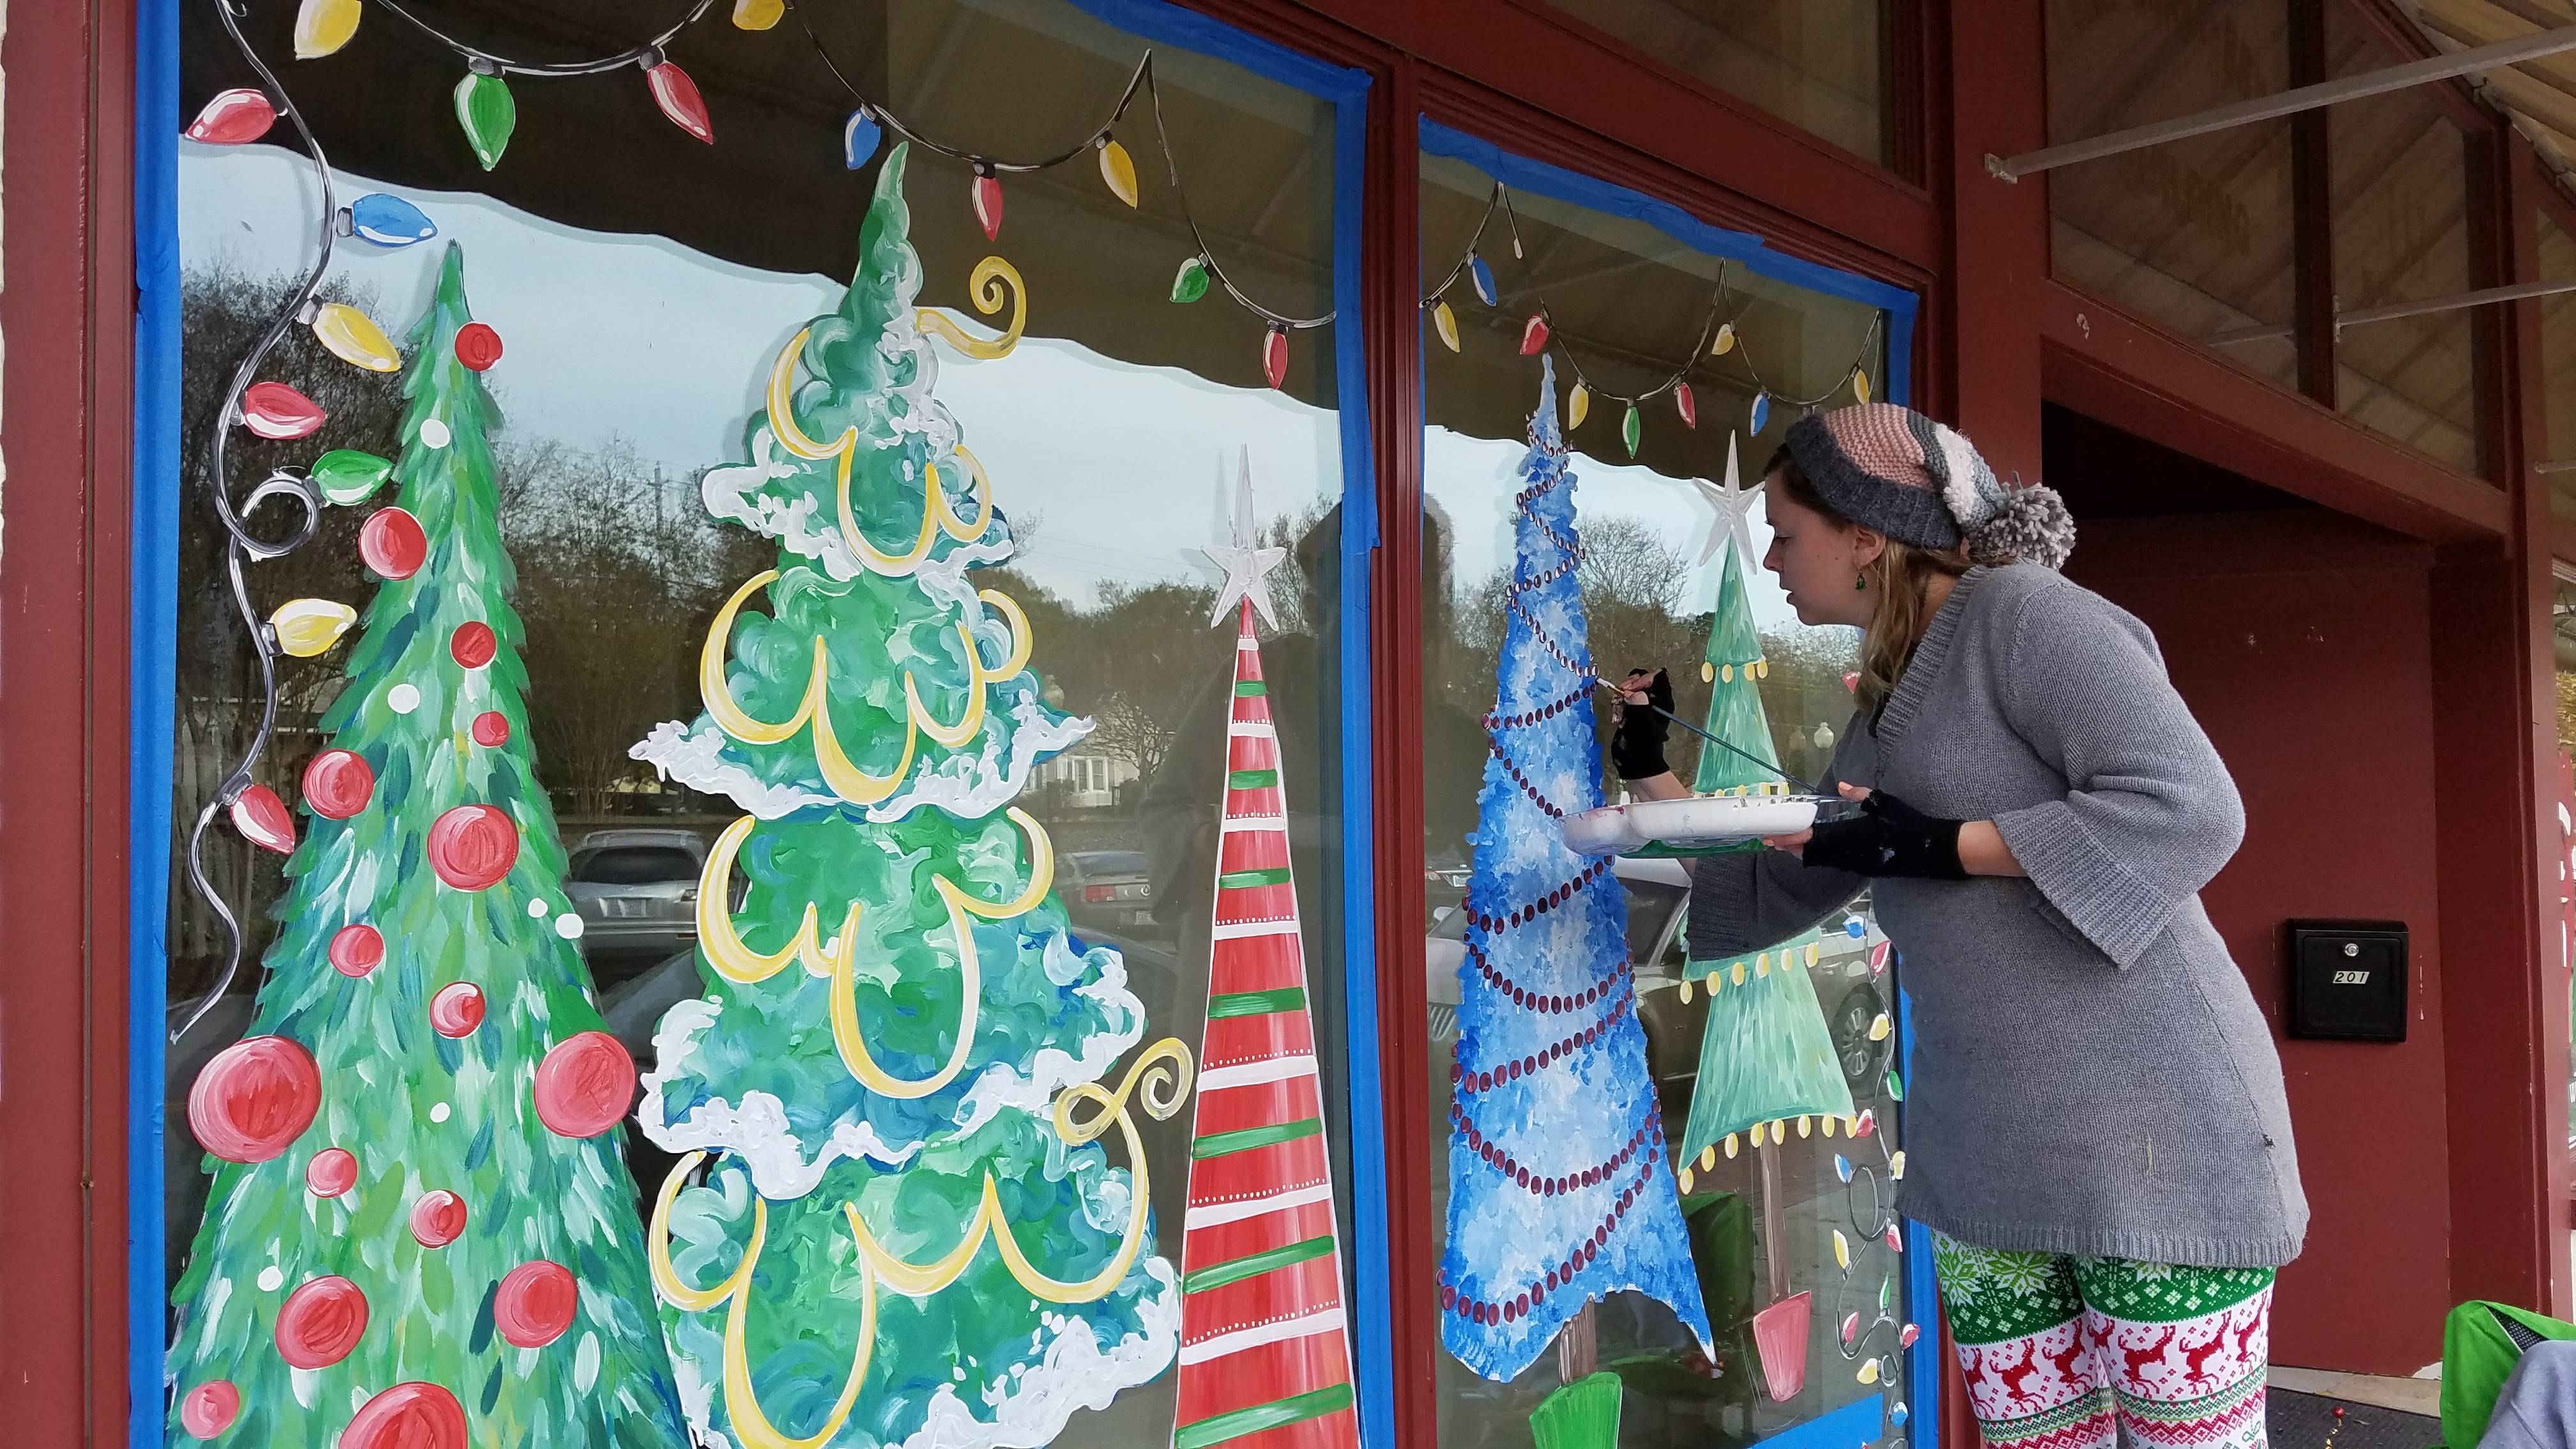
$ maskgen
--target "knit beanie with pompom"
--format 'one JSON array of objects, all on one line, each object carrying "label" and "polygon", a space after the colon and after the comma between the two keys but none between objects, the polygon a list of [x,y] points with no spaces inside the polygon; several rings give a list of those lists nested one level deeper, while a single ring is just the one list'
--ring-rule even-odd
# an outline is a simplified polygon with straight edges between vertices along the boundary
[{"label": "knit beanie with pompom", "polygon": [[1958,432],[1906,407],[1868,402],[1802,417],[1788,431],[1786,445],[1815,493],[1840,517],[1914,546],[1955,551],[1964,541],[1970,562],[1989,565],[2025,561],[2059,569],[2073,549],[2076,527],[2058,492],[2041,484],[2009,486],[2000,481],[1969,441]]}]

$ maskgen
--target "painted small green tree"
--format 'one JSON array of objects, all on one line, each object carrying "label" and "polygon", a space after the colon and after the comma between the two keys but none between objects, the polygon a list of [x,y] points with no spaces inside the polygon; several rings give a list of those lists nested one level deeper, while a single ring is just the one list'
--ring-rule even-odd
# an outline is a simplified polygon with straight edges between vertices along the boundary
[{"label": "painted small green tree", "polygon": [[410,338],[397,503],[367,520],[360,549],[381,583],[322,729],[330,741],[301,777],[305,838],[294,848],[251,1036],[214,1057],[192,1085],[189,1122],[215,1173],[208,1207],[174,1297],[170,1440],[321,1449],[464,1449],[468,1442],[626,1449],[687,1444],[665,1348],[650,1309],[648,1270],[617,1129],[632,1096],[633,1068],[594,1010],[550,805],[531,768],[511,561],[499,537],[489,430],[498,416],[477,372],[497,354],[466,306],[462,251],[450,244],[429,310]]},{"label": "painted small green tree", "polygon": [[[1721,1144],[1728,1157],[1736,1151],[1735,1135],[1751,1131],[1775,1142],[1780,1126],[1806,1116],[1848,1121],[1856,1112],[1807,969],[1820,955],[1819,936],[1813,931],[1741,959],[1688,963],[1687,973],[1710,997],[1698,1076],[1680,1150],[1685,1194],[1695,1167],[1705,1171]],[[1778,763],[1758,682],[1769,672],[1745,590],[1741,551],[1729,540],[1703,672],[1713,691],[1706,721],[1709,731],[1757,759],[1703,744],[1694,784],[1698,792],[1742,794],[1785,789],[1781,776],[1755,762]]]},{"label": "painted small green tree", "polygon": [[[694,1423],[747,1449],[935,1443],[951,1448],[1048,1443],[1073,1413],[1161,1375],[1176,1353],[1180,1282],[1152,1249],[1148,1186],[1130,1106],[1167,1117],[1188,1087],[1189,1053],[1169,1040],[1143,1052],[1112,1093],[1097,1083],[1145,1031],[1118,952],[1075,944],[1053,889],[1046,832],[1014,804],[1035,765],[1081,739],[1090,725],[1047,708],[1020,607],[966,572],[1010,557],[1012,536],[954,419],[936,397],[933,334],[989,359],[1016,345],[1024,301],[1008,264],[989,258],[974,273],[979,306],[1016,308],[1003,338],[985,341],[913,303],[921,275],[902,191],[906,147],[882,163],[844,302],[786,341],[746,435],[747,463],[713,470],[702,488],[711,510],[779,541],[778,567],[746,580],[714,621],[702,653],[703,716],[658,727],[633,753],[699,790],[728,795],[746,812],[718,841],[697,895],[704,998],[680,1003],[662,1019],[640,1120],[657,1143],[687,1155],[659,1194],[649,1239],[682,1395]],[[1095,1139],[1116,1128],[1126,1170]],[[740,612],[765,587],[769,616]]]}]

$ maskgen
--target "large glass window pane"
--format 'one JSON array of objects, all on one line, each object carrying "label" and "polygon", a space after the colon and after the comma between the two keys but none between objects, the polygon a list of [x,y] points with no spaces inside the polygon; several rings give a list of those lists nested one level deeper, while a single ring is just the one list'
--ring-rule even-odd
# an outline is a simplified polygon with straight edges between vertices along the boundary
[{"label": "large glass window pane", "polygon": [[[253,530],[285,538],[305,479],[326,497],[312,542],[243,568],[253,625],[235,611],[209,462],[234,368],[297,287],[331,214],[287,124],[245,145],[181,143],[186,442],[169,995],[177,1037],[167,1084],[169,1325],[173,1422],[245,1442],[377,1445],[399,1383],[420,1415],[461,1412],[473,1442],[637,1447],[794,1439],[1131,1446],[1240,1410],[1348,1417],[1349,1129],[1343,1041],[1339,561],[1343,465],[1333,344],[1334,106],[1239,65],[1162,46],[1109,151],[1084,145],[1116,108],[1148,46],[1061,0],[861,0],[741,30],[718,3],[668,42],[669,71],[490,78],[383,6],[332,54],[290,62],[351,5],[259,6],[242,23],[328,149],[342,224],[314,313],[257,370],[328,414],[310,431],[272,388],[226,436],[231,499],[278,475]],[[544,0],[454,13],[459,45],[542,63],[615,53],[681,10]],[[230,976],[225,922],[186,884],[187,829],[253,743],[264,698],[254,634],[280,607],[276,730],[239,811],[212,808],[203,865],[247,935]],[[257,82],[210,6],[184,10],[184,106]],[[1217,595],[1240,526],[1265,590],[1253,649]],[[1197,1062],[1195,1083],[1121,1086],[1166,1038]],[[898,130],[969,152],[1066,163],[997,179]],[[862,93],[884,130],[845,152]]]},{"label": "large glass window pane", "polygon": [[[2278,382],[2295,383],[2296,355],[2287,333],[2231,339],[2288,325],[2294,312],[2289,123],[2285,120],[2242,126],[2048,172],[2054,270],[2191,338],[2222,338],[2223,355]],[[2207,0],[2156,6],[2102,4],[2094,0],[2049,0],[2045,17],[2050,141],[2069,142],[2277,92],[2289,83],[2286,6]]]},{"label": "large glass window pane", "polygon": [[1752,3],[1721,3],[1717,0],[1549,0],[1650,56],[1874,163],[1890,164],[1892,116],[1888,0],[1756,0]]},{"label": "large glass window pane", "polygon": [[[1728,693],[1734,741],[1803,774],[1822,768],[1853,709],[1841,677],[1856,663],[1855,631],[1801,628],[1757,559],[1769,536],[1756,508],[1750,557],[1702,556],[1715,516],[1700,488],[1728,478],[1730,445],[1750,482],[1805,398],[1849,402],[1855,366],[1883,386],[1886,318],[1871,307],[1787,286],[1700,252],[1645,224],[1524,192],[1501,194],[1478,168],[1426,155],[1421,193],[1424,286],[1442,289],[1426,326],[1424,745],[1431,1118],[1442,1139],[1429,1162],[1443,1264],[1470,1276],[1444,1285],[1444,1324],[1475,1314],[1479,1291],[1510,1304],[1511,1323],[1550,1293],[1548,1226],[1522,1244],[1524,1285],[1450,1233],[1452,1195],[1468,1200],[1471,1235],[1490,1211],[1541,1225],[1601,1219],[1637,1170],[1633,1150],[1591,1128],[1592,1106],[1533,1118],[1482,1080],[1506,1028],[1497,999],[1511,980],[1547,1021],[1585,1030],[1602,1007],[1511,976],[1546,964],[1522,959],[1500,890],[1527,801],[1581,786],[1600,763],[1591,710],[1579,682],[1563,705],[1526,697],[1572,669],[1538,659],[1533,609],[1554,619],[1552,543],[1519,513],[1548,470],[1527,471],[1529,414],[1550,405],[1563,417],[1581,558],[1569,577],[1588,624],[1589,662],[1612,675],[1638,664],[1670,669],[1683,718],[1712,719],[1712,694]],[[1681,1197],[1675,1236],[1715,1339],[1708,1355],[1668,1301],[1619,1291],[1582,1310],[1517,1372],[1494,1378],[1443,1352],[1439,1378],[1441,1442],[1452,1445],[1529,1445],[1531,1416],[1591,1366],[1619,1376],[1622,1445],[1742,1444],[1839,1411],[1854,1442],[1905,1440],[1904,1257],[1885,1242],[1896,1109],[1887,1092],[1893,989],[1864,900],[1822,935],[1728,962],[1686,960],[1684,864],[1640,855],[1611,863],[1625,935],[1585,937],[1606,971],[1626,957],[1644,1037],[1643,1088],[1661,1127],[1637,1134],[1683,1173],[1660,1182]],[[1796,1062],[1741,1063],[1729,1043],[1757,1020],[1813,1048]],[[1730,756],[1706,757],[1678,730],[1671,755],[1686,779],[1731,789]],[[1535,1069],[1538,1091],[1573,1059],[1560,1056]],[[1690,386],[1691,410],[1662,386],[1678,371]],[[1481,299],[1472,251],[1491,278],[1493,305]],[[1623,1149],[1615,1180],[1586,1172]],[[1529,670],[1497,680],[1508,648]],[[1543,349],[1528,346],[1537,314],[1549,324]],[[1541,349],[1557,394],[1543,405]],[[1480,852],[1496,887],[1475,885]]]},{"label": "large glass window pane", "polygon": [[[2437,104],[2420,90],[2402,90],[2329,108],[2332,237],[2336,310],[2339,317],[2389,305],[2447,298],[2470,290],[2464,141]],[[2341,326],[2337,341],[2337,401],[2343,414],[2466,473],[2479,470],[2471,313],[2451,307],[2400,318]],[[2386,67],[2400,60],[2380,47],[2342,4],[2324,7],[2330,73],[2343,76]]]},{"label": "large glass window pane", "polygon": [[[2544,413],[2549,463],[2576,458],[2576,291],[2554,293],[2540,299]],[[2576,284],[2576,239],[2549,214],[2539,216],[2538,262],[2540,279]],[[2560,469],[2547,474],[2553,513],[2564,522],[2576,523],[2576,469]]]}]

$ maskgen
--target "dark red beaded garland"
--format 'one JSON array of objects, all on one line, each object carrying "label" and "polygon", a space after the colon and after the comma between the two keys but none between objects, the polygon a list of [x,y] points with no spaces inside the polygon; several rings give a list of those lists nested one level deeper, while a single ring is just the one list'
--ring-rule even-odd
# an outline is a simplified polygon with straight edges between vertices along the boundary
[{"label": "dark red beaded garland", "polygon": [[1499,739],[1489,737],[1489,751],[1507,775],[1537,807],[1552,819],[1562,820],[1565,813],[1540,791],[1504,749]]},{"label": "dark red beaded garland", "polygon": [[1499,716],[1489,713],[1480,721],[1488,730],[1525,728],[1543,723],[1588,698],[1591,692],[1592,684],[1588,680],[1585,684],[1535,710],[1511,716]]},{"label": "dark red beaded garland", "polygon": [[1619,1151],[1602,1164],[1557,1177],[1535,1174],[1481,1132],[1454,1101],[1449,1115],[1454,1128],[1461,1130],[1470,1151],[1504,1177],[1547,1198],[1589,1188],[1607,1182],[1660,1132],[1660,1105],[1650,1105],[1647,1119]]},{"label": "dark red beaded garland", "polygon": [[1634,957],[1625,955],[1612,975],[1595,982],[1577,996],[1543,995],[1529,991],[1506,978],[1490,961],[1480,943],[1469,939],[1465,947],[1466,954],[1486,983],[1520,1008],[1551,1014],[1587,1009],[1630,978]]},{"label": "dark red beaded garland", "polygon": [[1600,1020],[1531,1054],[1490,1069],[1469,1073],[1462,1062],[1453,1062],[1453,1084],[1458,1092],[1467,1094],[1481,1093],[1531,1074],[1578,1050],[1592,1046],[1622,1017],[1632,1009],[1634,998],[1632,992],[1623,992]]},{"label": "dark red beaded garland", "polygon": [[1611,858],[1603,857],[1595,860],[1572,880],[1540,896],[1530,904],[1516,908],[1506,916],[1498,918],[1481,914],[1471,905],[1466,907],[1470,923],[1488,934],[1529,923],[1547,911],[1562,905],[1609,870]]},{"label": "dark red beaded garland", "polygon": [[1440,1298],[1444,1311],[1457,1313],[1480,1325],[1513,1322],[1543,1301],[1547,1294],[1564,1288],[1597,1257],[1620,1220],[1649,1187],[1656,1160],[1650,1156],[1632,1180],[1623,1185],[1619,1198],[1588,1239],[1580,1240],[1568,1256],[1539,1280],[1507,1301],[1481,1300],[1449,1283],[1445,1267],[1440,1274]]}]

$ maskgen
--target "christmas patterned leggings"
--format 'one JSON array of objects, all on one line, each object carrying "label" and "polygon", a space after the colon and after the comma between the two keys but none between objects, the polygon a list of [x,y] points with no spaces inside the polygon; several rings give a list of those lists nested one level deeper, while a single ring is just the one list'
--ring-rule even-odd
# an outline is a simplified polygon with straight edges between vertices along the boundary
[{"label": "christmas patterned leggings", "polygon": [[2275,1270],[2211,1268],[1977,1248],[1934,1234],[1934,1265],[1973,1409],[1986,1444],[1996,1449],[2110,1449],[2120,1421],[2141,1449],[2264,1449],[2268,1315]]}]

